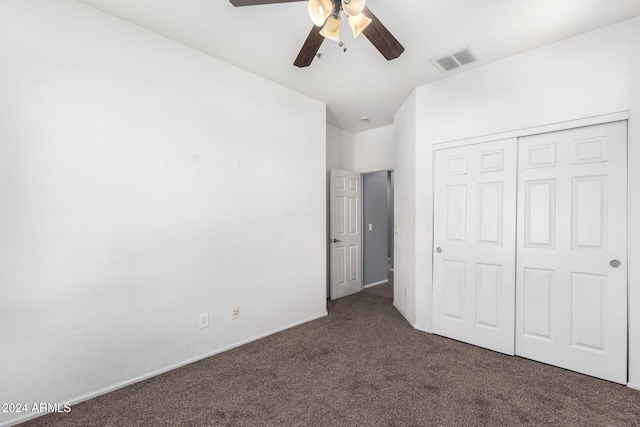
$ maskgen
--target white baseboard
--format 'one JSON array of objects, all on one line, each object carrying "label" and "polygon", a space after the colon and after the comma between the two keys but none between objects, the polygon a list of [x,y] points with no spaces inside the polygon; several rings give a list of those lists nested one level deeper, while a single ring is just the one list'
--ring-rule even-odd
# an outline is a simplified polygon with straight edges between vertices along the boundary
[{"label": "white baseboard", "polygon": [[433,334],[433,331],[431,329],[423,327],[418,325],[406,315],[400,307],[394,302],[393,305],[414,329],[421,331],[426,333]]},{"label": "white baseboard", "polygon": [[389,282],[388,280],[384,280],[382,281],[381,281],[369,284],[363,286],[363,289],[369,288],[371,287],[380,285],[385,284]]},{"label": "white baseboard", "polygon": [[629,382],[626,386],[632,389],[640,391],[640,384],[637,384]]},{"label": "white baseboard", "polygon": [[[117,390],[125,387],[165,373],[230,350],[243,345],[291,328],[319,319],[328,315],[326,312],[320,315],[313,316],[304,320],[293,323],[235,343],[202,355],[191,358],[183,361],[142,375],[89,393],[81,395],[63,402],[68,403],[72,406],[91,399]],[[28,414],[5,422],[0,422],[0,427],[6,427],[15,425],[47,414],[43,412],[41,413]]]},{"label": "white baseboard", "polygon": [[414,328],[417,330],[431,334],[433,334],[433,331],[431,329],[423,327],[416,325],[414,325]]},{"label": "white baseboard", "polygon": [[415,328],[415,324],[413,320],[409,318],[403,310],[397,305],[395,301],[394,301],[393,305],[398,311],[405,319],[411,326]]}]

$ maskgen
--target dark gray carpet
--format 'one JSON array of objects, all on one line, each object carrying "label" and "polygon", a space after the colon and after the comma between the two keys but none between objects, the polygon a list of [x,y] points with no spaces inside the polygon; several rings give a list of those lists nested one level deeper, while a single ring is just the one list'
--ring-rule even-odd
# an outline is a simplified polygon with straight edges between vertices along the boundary
[{"label": "dark gray carpet", "polygon": [[363,292],[372,293],[372,294],[386,297],[390,298],[394,298],[394,289],[393,285],[394,271],[387,271],[387,278],[388,282],[387,283],[363,289]]},{"label": "dark gray carpet", "polygon": [[390,282],[385,284],[379,285],[364,289],[363,288],[363,292],[370,293],[372,294],[389,298],[393,298],[393,286]]},{"label": "dark gray carpet", "polygon": [[30,426],[384,426],[471,426],[522,425],[625,426],[640,425],[640,393],[622,386],[516,357],[506,356],[444,338],[419,332],[410,327],[393,307],[389,298],[365,292],[329,303],[330,316],[280,333],[244,346],[74,406],[71,413],[49,415],[24,424]]}]

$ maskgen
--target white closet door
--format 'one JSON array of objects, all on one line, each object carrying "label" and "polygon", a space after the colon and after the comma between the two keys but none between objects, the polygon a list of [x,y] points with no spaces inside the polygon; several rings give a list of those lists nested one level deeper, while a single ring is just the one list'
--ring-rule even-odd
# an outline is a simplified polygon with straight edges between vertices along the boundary
[{"label": "white closet door", "polygon": [[505,140],[440,150],[435,153],[434,188],[434,305],[433,326],[434,333],[508,354],[514,354],[515,296],[515,237],[517,140]]},{"label": "white closet door", "polygon": [[516,354],[525,357],[620,383],[627,383],[627,246],[626,121],[526,137],[519,139],[517,282],[517,297]]}]

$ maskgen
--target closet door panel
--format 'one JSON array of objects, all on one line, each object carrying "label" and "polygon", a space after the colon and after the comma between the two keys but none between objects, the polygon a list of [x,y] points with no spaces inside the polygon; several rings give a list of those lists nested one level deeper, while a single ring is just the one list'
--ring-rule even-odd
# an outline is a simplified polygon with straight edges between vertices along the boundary
[{"label": "closet door panel", "polygon": [[511,139],[435,151],[434,204],[434,333],[508,354],[514,354],[515,299],[515,224],[517,140]]},{"label": "closet door panel", "polygon": [[516,354],[529,358],[601,378],[625,384],[627,380],[627,157],[626,121],[526,137],[519,139],[518,180],[518,225],[516,309]]}]

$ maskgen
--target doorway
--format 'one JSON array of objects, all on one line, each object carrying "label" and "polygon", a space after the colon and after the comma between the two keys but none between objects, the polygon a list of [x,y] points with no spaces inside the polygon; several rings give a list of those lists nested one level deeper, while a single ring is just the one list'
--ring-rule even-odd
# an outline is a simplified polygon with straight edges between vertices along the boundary
[{"label": "doorway", "polygon": [[393,171],[380,171],[371,173],[363,174],[363,288],[368,292],[374,293],[393,298],[393,180]]},{"label": "doorway", "polygon": [[327,296],[332,300],[365,290],[366,292],[393,298],[394,222],[393,208],[394,202],[394,184],[393,171],[389,170],[364,174],[342,169],[331,169],[329,176],[328,226],[328,281]]}]

